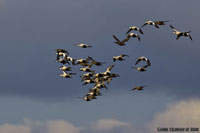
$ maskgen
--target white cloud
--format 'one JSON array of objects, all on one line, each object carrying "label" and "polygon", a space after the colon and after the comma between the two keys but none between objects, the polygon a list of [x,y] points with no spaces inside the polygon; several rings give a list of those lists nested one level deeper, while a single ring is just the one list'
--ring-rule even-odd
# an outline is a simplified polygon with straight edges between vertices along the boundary
[{"label": "white cloud", "polygon": [[6,124],[2,124],[4,125],[0,125],[0,133],[31,133],[31,129],[27,126],[23,125],[16,125]]},{"label": "white cloud", "polygon": [[66,121],[62,120],[56,120],[54,121],[49,121],[47,122],[47,126],[46,130],[47,128],[47,133],[79,133],[80,131],[81,130],[70,123]]},{"label": "white cloud", "polygon": [[158,113],[155,115],[153,120],[148,126],[150,130],[151,128],[152,132],[155,132],[159,126],[161,129],[162,127],[167,128],[173,127],[177,128],[198,127],[199,129],[200,121],[200,100],[190,100],[188,101],[182,101],[168,106],[165,111]]},{"label": "white cloud", "polygon": [[100,120],[99,120],[95,123],[94,128],[94,129],[99,130],[111,130],[117,127],[122,127],[131,125],[129,123],[123,122],[117,120],[109,119],[102,119]]},{"label": "white cloud", "polygon": [[62,120],[51,120],[43,122],[41,121],[35,121],[27,119],[25,119],[24,122],[24,124],[20,125],[14,125],[6,124],[0,125],[0,133],[84,133],[86,132],[99,133],[99,131],[103,133],[104,132],[112,132],[116,130],[120,130],[122,132],[131,129],[131,127],[126,128],[131,124],[124,122],[122,122],[118,120],[110,119],[102,119],[95,122],[89,126],[83,127],[81,128],[74,125],[66,121]]}]

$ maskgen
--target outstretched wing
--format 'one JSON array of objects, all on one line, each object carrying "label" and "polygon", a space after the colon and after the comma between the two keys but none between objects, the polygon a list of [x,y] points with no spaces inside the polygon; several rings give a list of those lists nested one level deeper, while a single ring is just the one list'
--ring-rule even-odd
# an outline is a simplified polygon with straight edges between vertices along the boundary
[{"label": "outstretched wing", "polygon": [[157,28],[159,28],[159,26],[157,24],[153,25]]},{"label": "outstretched wing", "polygon": [[140,59],[138,59],[135,64],[136,65],[142,60]]},{"label": "outstretched wing", "polygon": [[192,41],[192,36],[190,35],[189,36],[189,37]]},{"label": "outstretched wing", "polygon": [[121,54],[120,56],[125,57],[125,56],[129,57],[129,56],[125,54]]},{"label": "outstretched wing", "polygon": [[137,35],[138,40],[140,41],[141,40],[139,35]]},{"label": "outstretched wing", "polygon": [[120,42],[120,41],[114,34],[113,37],[116,41]]},{"label": "outstretched wing", "polygon": [[169,22],[169,20],[165,20],[167,21],[154,21],[155,24],[160,25],[165,25],[165,22]]},{"label": "outstretched wing", "polygon": [[106,71],[109,72],[111,71],[114,66],[114,64],[110,66],[109,66]]},{"label": "outstretched wing", "polygon": [[181,36],[181,34],[178,34],[176,38],[177,41]]},{"label": "outstretched wing", "polygon": [[128,35],[124,40],[120,41],[123,43],[128,42],[130,38]]},{"label": "outstretched wing", "polygon": [[174,30],[172,31],[179,32],[181,32],[176,29],[171,25],[169,26]]},{"label": "outstretched wing", "polygon": [[147,23],[144,24],[140,27],[141,28],[147,25]]},{"label": "outstretched wing", "polygon": [[134,88],[129,91],[137,90],[136,89],[136,88]]},{"label": "outstretched wing", "polygon": [[139,31],[142,35],[143,33],[143,32],[139,27]]},{"label": "outstretched wing", "polygon": [[145,68],[146,68],[150,65],[146,65],[144,66],[142,67]]},{"label": "outstretched wing", "polygon": [[133,29],[129,29],[126,34],[127,34]]},{"label": "outstretched wing", "polygon": [[146,60],[146,61],[149,67],[150,65],[151,67],[151,63],[149,59]]},{"label": "outstretched wing", "polygon": [[87,46],[88,48],[92,48],[94,46],[88,45]]}]

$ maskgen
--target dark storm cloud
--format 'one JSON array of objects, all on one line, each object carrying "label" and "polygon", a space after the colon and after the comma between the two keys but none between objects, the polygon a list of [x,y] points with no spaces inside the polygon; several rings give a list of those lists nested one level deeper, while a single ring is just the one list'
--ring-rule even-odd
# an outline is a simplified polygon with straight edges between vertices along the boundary
[{"label": "dark storm cloud", "polygon": [[[60,66],[55,60],[55,48],[67,48],[73,58],[84,58],[90,55],[99,60],[108,62],[105,66],[99,70],[103,71],[108,66],[112,64],[112,56],[123,53],[132,56],[122,63],[117,63],[113,71],[120,74],[120,78],[113,80],[109,86],[110,89],[115,88],[121,92],[120,88],[131,89],[134,85],[145,84],[151,88],[151,92],[162,91],[174,96],[197,96],[199,89],[198,81],[200,77],[200,72],[198,69],[200,65],[199,59],[198,32],[199,7],[200,2],[196,1],[161,1],[157,0],[149,1],[134,1],[128,0],[122,1],[118,0],[104,1],[95,1],[87,0],[83,1],[61,0],[56,1],[52,0],[48,1],[46,0],[34,1],[20,0],[16,1],[12,0],[5,1],[0,13],[0,19],[1,23],[0,28],[0,47],[1,73],[0,77],[1,81],[0,90],[0,95],[18,95],[28,97],[43,99],[61,99],[69,97],[76,97],[85,94],[87,87],[82,87],[78,76],[72,79],[64,79],[59,77],[60,71],[56,68]],[[167,26],[163,26],[159,29],[149,26],[143,27],[144,35],[141,35],[141,43],[134,39],[130,40],[125,48],[114,45],[112,35],[116,34],[119,38],[123,38],[128,26],[132,25],[141,26],[145,20],[169,20],[171,21],[167,24],[172,24],[178,29],[185,31],[191,30],[194,41],[192,42],[187,38],[180,38],[180,40],[176,41],[171,29]],[[130,68],[134,63],[137,57],[143,55],[149,57],[152,62],[152,67],[145,73],[141,73],[134,71]],[[81,42],[86,43],[95,47],[88,50],[75,47],[72,43],[79,43]]]}]

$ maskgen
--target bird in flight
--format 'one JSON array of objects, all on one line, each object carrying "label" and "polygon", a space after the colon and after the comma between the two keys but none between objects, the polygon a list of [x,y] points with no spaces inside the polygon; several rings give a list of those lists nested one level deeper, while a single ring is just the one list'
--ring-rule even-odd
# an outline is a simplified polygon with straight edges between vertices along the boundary
[{"label": "bird in flight", "polygon": [[119,45],[119,46],[123,46],[127,44],[124,43],[129,42],[127,41],[131,38],[129,37],[127,37],[121,41],[114,35],[113,34],[113,38],[117,41],[113,42]]},{"label": "bird in flight", "polygon": [[73,44],[75,45],[82,48],[91,48],[92,46],[85,44]]},{"label": "bird in flight", "polygon": [[114,62],[117,60],[120,61],[124,61],[125,59],[124,58],[125,56],[130,57],[128,55],[122,54],[118,56],[114,56],[112,57]]},{"label": "bird in flight", "polygon": [[61,77],[68,78],[72,78],[72,75],[76,75],[76,73],[66,73],[64,70],[62,75],[61,73],[60,75]]},{"label": "bird in flight", "polygon": [[169,20],[163,21],[153,21],[149,20],[151,21],[145,21],[145,22],[141,27],[141,28],[147,25],[153,25],[157,28],[159,28],[158,24],[159,25],[165,25],[165,22],[169,22]]},{"label": "bird in flight", "polygon": [[135,26],[131,26],[130,28],[129,26],[129,29],[126,34],[127,34],[133,30],[138,31],[142,34],[143,34],[143,31],[139,28]]},{"label": "bird in flight", "polygon": [[133,37],[134,39],[136,36],[139,41],[141,40],[139,35],[135,33],[129,33],[127,36],[128,38]]},{"label": "bird in flight", "polygon": [[146,66],[138,67],[130,67],[136,69],[138,71],[142,72],[147,71],[146,68],[150,65],[144,65]]},{"label": "bird in flight", "polygon": [[131,91],[136,90],[140,91],[145,89],[142,89],[147,86],[137,86],[132,89],[131,90]]},{"label": "bird in flight", "polygon": [[192,36],[190,34],[191,31],[185,32],[181,32],[176,29],[171,25],[170,26],[173,30],[173,32],[176,36],[177,34],[176,40],[177,40],[182,36],[189,37],[190,39],[191,40],[192,40]]},{"label": "bird in flight", "polygon": [[143,56],[139,57],[138,58],[138,59],[135,64],[136,66],[139,62],[143,61],[147,62],[147,65],[150,66],[151,66],[151,63],[149,59]]},{"label": "bird in flight", "polygon": [[56,54],[59,55],[63,53],[69,55],[69,52],[67,50],[61,49],[56,49]]}]

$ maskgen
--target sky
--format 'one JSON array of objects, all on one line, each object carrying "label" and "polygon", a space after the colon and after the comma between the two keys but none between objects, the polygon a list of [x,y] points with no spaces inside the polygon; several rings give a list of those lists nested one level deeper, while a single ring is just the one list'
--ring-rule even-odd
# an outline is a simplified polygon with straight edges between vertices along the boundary
[{"label": "sky", "polygon": [[[156,0],[108,0],[110,1],[102,0],[56,0],[0,0],[0,58],[1,62],[0,77],[1,82],[0,87],[0,133],[52,133],[56,132],[63,133],[124,133],[122,132],[152,133],[156,132],[158,127],[171,127],[169,126],[181,127],[199,126],[200,114],[199,110],[200,100],[199,96],[200,90],[198,82],[200,78],[200,61],[199,63],[200,52],[199,39],[198,34],[200,31],[199,25],[200,11],[199,7],[200,1],[192,0],[170,0],[166,1]],[[59,76],[61,72],[58,68],[60,65],[56,60],[55,48],[67,49],[71,56],[77,59],[91,56],[98,61],[107,62],[102,66],[93,68],[98,72],[105,71],[108,66],[115,64],[112,72],[119,74],[120,76],[112,81],[108,86],[108,90],[102,90],[102,96],[97,99],[90,102],[86,102],[76,97],[84,96],[91,86],[82,86],[81,80],[79,76],[82,72],[78,72],[79,66],[73,68],[79,73],[71,79],[65,79]],[[121,39],[124,38],[129,26],[142,26],[146,20],[170,20],[166,24],[158,29],[152,26],[146,26],[142,28],[144,35],[140,35],[141,42],[134,38],[129,41],[126,46],[119,46],[115,44],[112,35],[115,35]],[[134,70],[131,68],[139,56],[147,56],[151,61],[152,65],[147,71],[142,73]],[[181,37],[178,41],[169,26],[170,24],[181,31],[191,31],[193,42],[189,38]],[[124,62],[112,62],[112,56],[123,54],[129,55]],[[128,91],[137,85],[143,85],[147,86],[144,91]],[[85,49],[74,46],[77,43],[85,43],[94,47]]]}]

